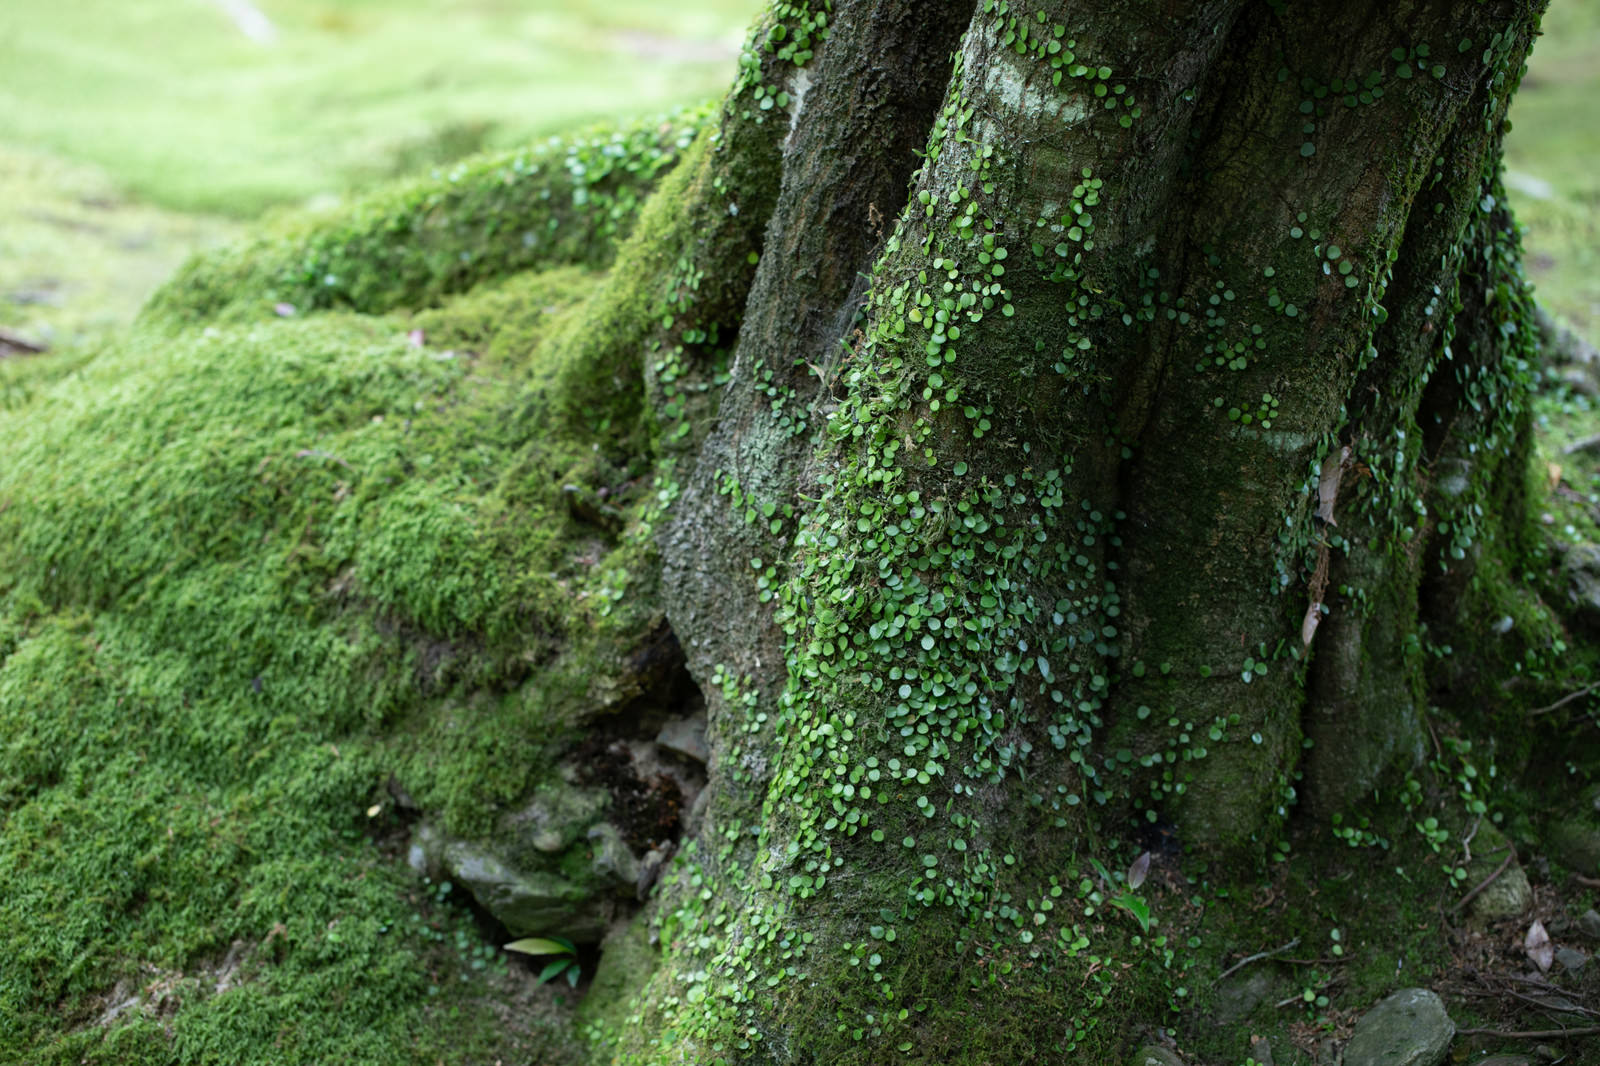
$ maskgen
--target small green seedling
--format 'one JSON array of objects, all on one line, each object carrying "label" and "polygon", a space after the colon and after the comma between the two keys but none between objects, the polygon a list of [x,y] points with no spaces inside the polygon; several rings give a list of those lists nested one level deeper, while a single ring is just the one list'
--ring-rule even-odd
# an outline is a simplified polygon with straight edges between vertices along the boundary
[{"label": "small green seedling", "polygon": [[563,938],[544,938],[532,937],[517,940],[505,945],[505,950],[536,956],[555,956],[541,971],[538,978],[541,984],[549,983],[564,974],[569,986],[576,987],[581,973],[576,944]]},{"label": "small green seedling", "polygon": [[[1130,891],[1125,891],[1116,896],[1108,897],[1107,902],[1113,906],[1123,909],[1135,919],[1143,932],[1147,933],[1151,925],[1151,912],[1147,903],[1141,898]],[[1091,857],[1089,860],[1106,884],[1114,890],[1119,884],[1099,860]]]}]

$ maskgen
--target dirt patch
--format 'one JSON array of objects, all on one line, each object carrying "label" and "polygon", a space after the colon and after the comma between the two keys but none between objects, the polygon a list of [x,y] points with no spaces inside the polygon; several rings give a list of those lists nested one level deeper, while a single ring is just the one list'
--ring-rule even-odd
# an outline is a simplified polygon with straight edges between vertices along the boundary
[{"label": "dirt patch", "polygon": [[579,784],[606,788],[612,801],[608,818],[634,853],[642,855],[653,848],[675,841],[681,836],[684,807],[684,794],[678,782],[665,772],[641,777],[631,748],[625,740],[600,734],[584,741],[575,752],[573,760],[579,768]]}]

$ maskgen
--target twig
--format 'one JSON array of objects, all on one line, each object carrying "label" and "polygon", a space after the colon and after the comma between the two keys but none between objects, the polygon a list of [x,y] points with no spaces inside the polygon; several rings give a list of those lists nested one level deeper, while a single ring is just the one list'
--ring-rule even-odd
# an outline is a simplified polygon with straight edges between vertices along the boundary
[{"label": "twig", "polygon": [[1575,1003],[1570,1003],[1565,1007],[1547,1002],[1519,993],[1512,989],[1503,990],[1517,999],[1537,1007],[1547,1012],[1562,1013],[1573,1013],[1591,1016],[1600,1016],[1600,1012],[1596,1011]]},{"label": "twig", "polygon": [[1218,975],[1213,983],[1218,983],[1235,972],[1247,965],[1273,956],[1292,949],[1300,944],[1300,938],[1296,937],[1289,942],[1277,948],[1251,955],[1241,960]]},{"label": "twig", "polygon": [[1513,849],[1497,868],[1471,890],[1452,908],[1452,912],[1459,911],[1474,899],[1504,872],[1515,858],[1515,853]]},{"label": "twig", "polygon": [[1565,696],[1550,705],[1530,711],[1529,716],[1537,716],[1553,712],[1573,701],[1582,697],[1600,688],[1600,682],[1595,682]]},{"label": "twig", "polygon": [[1574,874],[1573,879],[1578,883],[1587,887],[1600,888],[1600,879],[1593,878]]},{"label": "twig", "polygon": [[1600,445],[1600,435],[1591,435],[1571,442],[1562,449],[1564,455],[1570,455],[1593,448]]},{"label": "twig", "polygon": [[1528,1039],[1542,1039],[1578,1036],[1600,1035],[1600,1026],[1594,1027],[1573,1028],[1554,1030],[1526,1031],[1514,1031],[1510,1032],[1484,1028],[1456,1029],[1456,1035],[1485,1035],[1503,1038]]},{"label": "twig", "polygon": [[1472,862],[1472,855],[1470,846],[1481,824],[1482,814],[1477,817],[1471,829],[1465,836],[1462,843],[1465,854],[1465,862],[1469,864]]}]

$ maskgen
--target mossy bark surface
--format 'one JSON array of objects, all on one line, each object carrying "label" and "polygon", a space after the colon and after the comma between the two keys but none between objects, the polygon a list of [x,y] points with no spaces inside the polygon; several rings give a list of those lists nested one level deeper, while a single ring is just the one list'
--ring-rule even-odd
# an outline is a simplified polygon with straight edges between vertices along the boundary
[{"label": "mossy bark surface", "polygon": [[1429,642],[1453,631],[1521,546],[1526,383],[1536,340],[1498,179],[1500,133],[1542,5],[1193,3],[1105,8],[990,0],[917,6],[775,3],[762,56],[803,35],[814,55],[730,96],[767,100],[770,121],[786,121],[779,188],[721,403],[660,539],[669,616],[713,708],[710,802],[654,905],[662,965],[604,1003],[601,1054],[620,1062],[1045,1061],[1122,1053],[1136,1017],[1156,1021],[1173,1002],[1173,954],[1119,869],[1153,842],[1175,842],[1195,856],[1260,862],[1295,817],[1326,819],[1408,772],[1424,755],[1426,704],[1459,683]]}]

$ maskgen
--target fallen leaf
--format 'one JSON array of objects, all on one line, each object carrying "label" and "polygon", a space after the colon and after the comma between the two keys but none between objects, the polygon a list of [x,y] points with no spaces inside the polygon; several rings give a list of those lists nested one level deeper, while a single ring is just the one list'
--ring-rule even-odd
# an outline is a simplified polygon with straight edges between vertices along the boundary
[{"label": "fallen leaf", "polygon": [[1535,920],[1529,928],[1525,937],[1524,945],[1526,953],[1539,969],[1541,973],[1548,972],[1554,962],[1554,950],[1546,930],[1541,921]]},{"label": "fallen leaf", "polygon": [[1127,875],[1127,884],[1130,889],[1138,889],[1144,882],[1147,876],[1151,860],[1151,855],[1150,851],[1145,851],[1132,862]]},{"label": "fallen leaf", "polygon": [[1558,488],[1561,482],[1563,470],[1562,465],[1555,463],[1547,463],[1547,471],[1550,489],[1553,491]]}]

